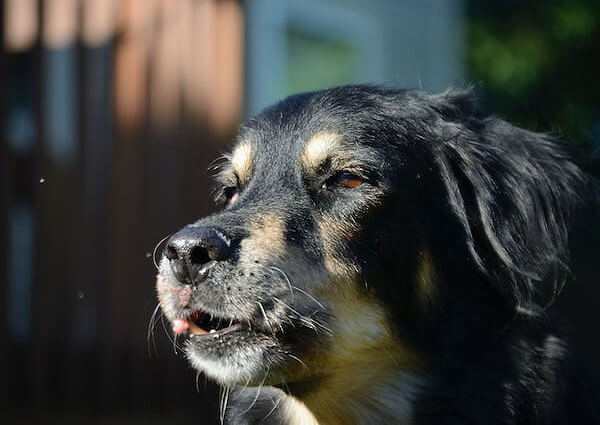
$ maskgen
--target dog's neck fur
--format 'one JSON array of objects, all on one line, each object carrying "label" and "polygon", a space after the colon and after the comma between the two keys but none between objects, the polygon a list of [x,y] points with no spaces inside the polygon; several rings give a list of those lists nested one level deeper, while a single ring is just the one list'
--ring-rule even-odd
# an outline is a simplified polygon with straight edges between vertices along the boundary
[{"label": "dog's neck fur", "polygon": [[288,395],[283,401],[281,415],[282,423],[292,425],[357,424],[397,424],[406,425],[412,423],[412,401],[421,388],[422,381],[418,376],[399,372],[394,369],[393,363],[383,366],[380,358],[371,363],[340,370],[334,375],[327,377],[315,391],[298,398]]},{"label": "dog's neck fur", "polygon": [[299,385],[303,390],[298,392],[294,391],[294,384],[289,387],[295,398],[286,402],[283,413],[287,413],[289,424],[386,424],[391,423],[408,424],[412,415],[412,402],[422,383],[417,373],[421,366],[420,360],[397,340],[393,333],[383,308],[366,294],[346,293],[344,302],[337,302],[336,320],[327,357],[307,358],[304,373],[308,372],[308,381],[316,384]]},{"label": "dog's neck fur", "polygon": [[[245,423],[261,423],[267,425],[344,425],[396,424],[405,425],[412,423],[413,409],[413,400],[421,390],[424,380],[414,372],[399,372],[398,368],[403,369],[403,365],[399,365],[394,355],[385,345],[378,348],[357,353],[360,359],[368,361],[346,362],[339,358],[340,364],[313,382],[289,383],[278,388],[272,387],[244,387],[235,393],[228,410],[228,424]],[[347,361],[353,354],[349,352]]]}]

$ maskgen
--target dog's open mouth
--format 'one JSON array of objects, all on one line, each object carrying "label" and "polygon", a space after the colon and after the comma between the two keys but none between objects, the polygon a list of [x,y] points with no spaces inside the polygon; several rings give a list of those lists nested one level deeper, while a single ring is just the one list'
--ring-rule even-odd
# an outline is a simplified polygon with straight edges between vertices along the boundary
[{"label": "dog's open mouth", "polygon": [[247,328],[246,324],[240,321],[221,317],[217,317],[211,314],[200,311],[196,311],[186,318],[181,318],[173,320],[173,331],[177,334],[181,334],[187,332],[192,336],[197,337],[207,336],[211,335],[216,337],[243,330]]}]

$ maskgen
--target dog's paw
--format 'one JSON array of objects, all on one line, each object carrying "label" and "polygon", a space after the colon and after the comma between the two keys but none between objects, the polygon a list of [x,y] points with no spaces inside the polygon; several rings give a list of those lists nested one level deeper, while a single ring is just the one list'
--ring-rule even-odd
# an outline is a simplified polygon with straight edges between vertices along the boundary
[{"label": "dog's paw", "polygon": [[226,425],[248,425],[263,424],[267,425],[282,424],[281,408],[284,403],[287,396],[284,392],[274,387],[265,386],[260,388],[254,387],[233,390],[230,396],[230,401],[226,411],[225,422]]}]

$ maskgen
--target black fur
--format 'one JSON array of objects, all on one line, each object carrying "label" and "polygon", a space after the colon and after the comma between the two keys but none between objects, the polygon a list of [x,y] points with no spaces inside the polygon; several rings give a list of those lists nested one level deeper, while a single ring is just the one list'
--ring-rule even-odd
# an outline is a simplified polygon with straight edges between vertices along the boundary
[{"label": "black fur", "polygon": [[[238,247],[248,236],[248,220],[274,211],[285,220],[286,250],[303,266],[323,263],[327,253],[318,230],[323,217],[359,224],[353,237],[341,236],[335,247],[336,256],[361,284],[385,306],[397,337],[423,360],[421,387],[412,401],[411,422],[417,424],[529,424],[596,423],[596,418],[570,364],[566,341],[547,319],[546,307],[560,291],[568,272],[567,226],[573,210],[594,192],[594,185],[569,158],[561,144],[548,135],[528,131],[478,111],[471,91],[448,91],[439,95],[369,86],[349,86],[288,97],[243,125],[237,138],[256,146],[252,174],[248,182],[222,180],[216,198],[223,204],[237,192],[239,199],[223,211],[194,224],[222,229]],[[284,353],[303,354],[327,349],[331,335],[296,324],[290,309],[285,319],[274,313],[287,283],[273,271],[257,277],[237,277],[238,256],[214,267],[202,300],[188,310],[197,308],[231,317],[242,316],[247,299],[259,300],[270,322],[281,324],[281,332],[264,330],[262,336],[247,336],[264,350],[264,362],[274,371],[286,362]],[[301,399],[320,385],[318,378],[307,380],[264,377],[273,386],[262,394],[254,388],[237,389],[227,413],[230,423],[257,423],[270,412],[268,420],[278,424],[277,400],[287,394]],[[327,161],[314,173],[308,173],[298,164],[307,140],[320,132],[338,133],[353,159],[342,169]],[[435,275],[434,292],[426,302],[414,278],[425,255],[431,260]],[[326,328],[334,319],[327,303],[318,308],[308,299],[291,304],[299,315],[314,311],[317,322]],[[349,171],[364,183],[356,189],[338,188],[341,171]],[[261,313],[256,311],[245,318],[259,330]],[[268,263],[293,274],[289,260]],[[240,292],[238,296],[221,294],[225,282]],[[301,290],[312,293],[311,282],[299,283]],[[217,350],[206,345],[193,352]],[[241,336],[231,344],[243,344]]]}]

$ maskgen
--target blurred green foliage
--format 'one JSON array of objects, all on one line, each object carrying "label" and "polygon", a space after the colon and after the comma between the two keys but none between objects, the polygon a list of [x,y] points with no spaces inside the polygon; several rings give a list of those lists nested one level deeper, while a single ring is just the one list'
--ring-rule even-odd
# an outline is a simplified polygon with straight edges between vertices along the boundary
[{"label": "blurred green foliage", "polygon": [[499,113],[511,121],[536,130],[549,131],[583,148],[595,148],[597,153],[600,146],[600,1],[569,0],[489,1],[470,0],[468,4],[468,59],[469,77],[478,87],[482,99],[489,109]]},{"label": "blurred green foliage", "polygon": [[282,88],[281,98],[290,94],[320,89],[355,82],[355,72],[359,58],[358,52],[351,46],[341,41],[327,38],[306,32],[292,27],[287,33],[287,86]]}]

